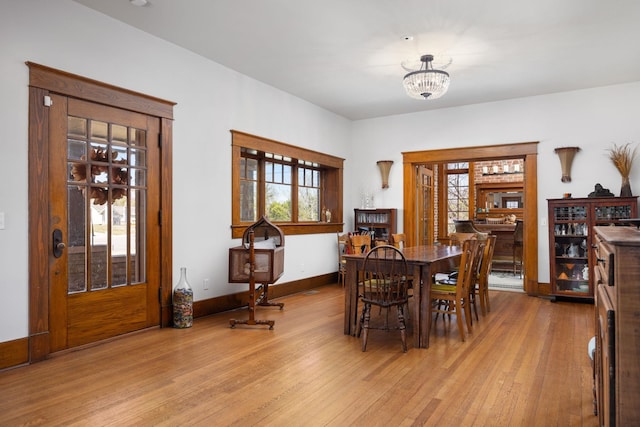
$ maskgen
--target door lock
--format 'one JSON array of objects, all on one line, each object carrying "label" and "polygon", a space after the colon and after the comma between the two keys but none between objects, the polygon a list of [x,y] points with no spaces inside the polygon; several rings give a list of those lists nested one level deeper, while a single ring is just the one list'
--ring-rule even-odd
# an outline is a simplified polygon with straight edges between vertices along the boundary
[{"label": "door lock", "polygon": [[63,241],[63,235],[61,230],[56,228],[53,232],[53,256],[56,258],[60,258],[62,255],[63,251],[66,247],[66,245]]}]

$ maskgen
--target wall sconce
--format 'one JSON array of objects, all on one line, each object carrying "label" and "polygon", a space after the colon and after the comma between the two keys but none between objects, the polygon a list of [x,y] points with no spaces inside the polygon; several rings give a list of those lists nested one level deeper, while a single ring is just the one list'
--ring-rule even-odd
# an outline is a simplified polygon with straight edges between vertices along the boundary
[{"label": "wall sconce", "polygon": [[380,170],[382,181],[382,188],[389,188],[388,181],[391,166],[393,165],[393,161],[389,160],[381,160],[383,161],[378,161],[377,164]]},{"label": "wall sconce", "polygon": [[561,182],[571,182],[571,167],[573,159],[575,155],[580,149],[579,147],[561,147],[554,150],[554,151],[559,157],[561,163],[562,175]]}]

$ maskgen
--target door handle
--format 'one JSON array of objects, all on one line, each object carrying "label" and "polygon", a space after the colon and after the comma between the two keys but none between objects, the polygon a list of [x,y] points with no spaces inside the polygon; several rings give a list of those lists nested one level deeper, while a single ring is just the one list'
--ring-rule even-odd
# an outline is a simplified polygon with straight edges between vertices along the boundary
[{"label": "door handle", "polygon": [[56,228],[53,232],[53,255],[56,259],[62,256],[63,251],[66,247],[66,245],[63,241],[63,235],[61,230]]}]

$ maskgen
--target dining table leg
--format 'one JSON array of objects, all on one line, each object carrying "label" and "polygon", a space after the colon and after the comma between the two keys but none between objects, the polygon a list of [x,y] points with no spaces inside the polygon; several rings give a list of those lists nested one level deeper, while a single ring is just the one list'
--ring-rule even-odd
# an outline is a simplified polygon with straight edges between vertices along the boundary
[{"label": "dining table leg", "polygon": [[418,310],[420,317],[420,327],[418,337],[418,343],[417,347],[422,348],[429,348],[429,341],[431,318],[430,302],[431,280],[431,271],[430,264],[423,264],[416,273],[421,279],[420,289],[421,289],[419,301],[420,306]]},{"label": "dining table leg", "polygon": [[357,288],[357,262],[351,260],[347,260],[345,270],[346,268],[345,277],[345,305],[344,328],[344,334],[353,336],[356,334],[358,313],[357,312],[358,301]]},{"label": "dining table leg", "polygon": [[421,267],[418,265],[414,265],[414,270],[413,275],[414,279],[413,288],[414,312],[412,317],[413,321],[413,328],[414,348],[420,348],[422,340],[421,337],[421,329],[422,324],[421,315],[422,315],[421,310],[422,283],[421,276]]}]

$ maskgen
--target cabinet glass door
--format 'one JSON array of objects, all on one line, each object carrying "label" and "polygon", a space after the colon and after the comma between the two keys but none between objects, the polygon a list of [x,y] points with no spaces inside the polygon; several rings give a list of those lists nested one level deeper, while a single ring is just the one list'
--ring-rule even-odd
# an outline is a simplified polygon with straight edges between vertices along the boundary
[{"label": "cabinet glass door", "polygon": [[594,225],[615,225],[622,220],[632,218],[633,210],[631,204],[626,203],[622,204],[616,204],[613,201],[612,203],[595,207],[594,218]]},{"label": "cabinet glass door", "polygon": [[590,293],[589,284],[589,277],[590,273],[589,266],[589,229],[587,220],[588,206],[574,205],[553,207],[554,223],[553,235],[554,239],[554,265],[555,289],[556,293],[578,296],[583,293],[585,297]]}]

